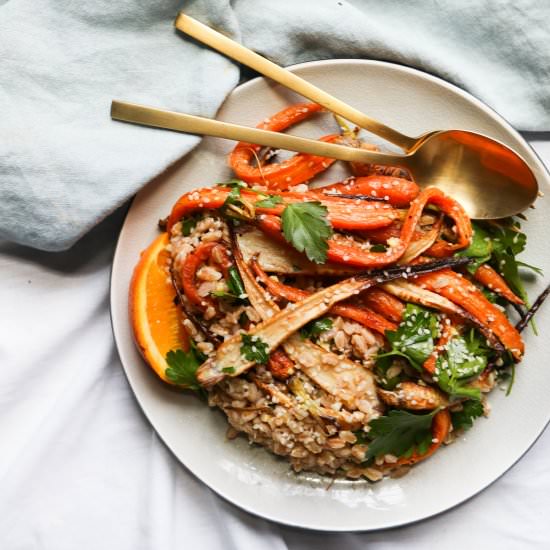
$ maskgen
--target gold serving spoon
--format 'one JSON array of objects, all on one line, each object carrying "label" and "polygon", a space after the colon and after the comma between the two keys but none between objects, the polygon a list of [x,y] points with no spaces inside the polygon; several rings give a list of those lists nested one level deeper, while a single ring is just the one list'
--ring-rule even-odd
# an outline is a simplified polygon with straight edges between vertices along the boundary
[{"label": "gold serving spoon", "polygon": [[[435,186],[450,194],[462,203],[472,218],[487,219],[504,217],[521,212],[534,202],[538,193],[537,181],[531,169],[518,154],[503,144],[489,137],[473,132],[461,130],[448,130],[428,132],[417,138],[407,136],[373,119],[289,71],[275,64],[211,28],[180,12],[175,22],[176,28],[199,41],[309,99],[322,105],[330,111],[402,148],[406,154],[378,156],[373,154],[371,162],[391,164],[407,168],[421,187]],[[274,143],[255,142],[261,144],[298,151],[296,145],[278,145]],[[336,158],[334,149],[330,155],[328,147],[326,155]],[[227,133],[223,137],[236,140]],[[203,133],[199,131],[184,130],[193,133]],[[246,141],[254,142],[253,138]]]},{"label": "gold serving spoon", "polygon": [[[504,217],[519,213],[533,201],[534,196],[529,202],[525,201],[526,191],[522,182],[530,175],[532,184],[536,187],[536,181],[527,165],[509,149],[500,143],[491,141],[492,153],[498,154],[499,165],[486,164],[483,171],[487,180],[492,173],[493,186],[498,178],[499,193],[486,201],[482,200],[485,196],[481,187],[476,195],[471,194],[476,188],[462,182],[467,182],[460,173],[455,173],[458,163],[464,171],[464,164],[470,154],[467,139],[476,140],[477,134],[456,131],[459,136],[440,145],[433,153],[432,161],[412,152],[404,155],[378,152],[320,141],[218,121],[203,117],[114,100],[111,107],[111,117],[116,120],[199,135],[205,135],[337,159],[345,161],[400,166],[410,170],[418,182],[422,182],[423,186],[436,185],[448,192],[463,204],[469,216],[476,219],[486,219]],[[459,150],[457,145],[458,139],[464,140],[466,146]],[[421,149],[429,155],[429,143]],[[492,155],[487,155],[487,161],[494,162]],[[464,189],[471,191],[464,194]],[[462,157],[456,158],[459,153]]]}]

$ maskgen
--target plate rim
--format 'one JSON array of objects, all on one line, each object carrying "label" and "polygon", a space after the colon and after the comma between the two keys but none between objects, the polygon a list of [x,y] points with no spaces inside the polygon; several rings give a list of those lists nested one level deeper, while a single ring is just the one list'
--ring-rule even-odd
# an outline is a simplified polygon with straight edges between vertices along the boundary
[{"label": "plate rim", "polygon": [[[539,433],[522,453],[509,466],[493,479],[468,496],[441,510],[424,514],[414,518],[376,527],[356,528],[333,526],[323,527],[306,525],[277,518],[268,513],[257,512],[249,505],[241,503],[220,489],[213,488],[178,457],[176,453],[156,428],[150,417],[148,406],[139,398],[129,373],[125,366],[121,356],[113,312],[116,291],[112,282],[116,259],[120,249],[123,230],[137,195],[152,184],[165,171],[163,171],[138,190],[128,202],[122,223],[116,239],[109,275],[109,314],[112,333],[119,362],[141,412],[161,442],[179,464],[205,487],[227,502],[253,516],[295,529],[323,533],[363,533],[385,531],[415,524],[444,514],[473,499],[503,477],[507,473],[527,454],[545,432],[550,423],[550,406],[548,409],[545,423]],[[510,122],[482,100],[456,85],[425,71],[398,63],[371,59],[351,58],[330,58],[293,64],[284,67],[291,70],[310,67],[361,63],[370,66],[379,66],[408,73],[442,86],[463,97],[495,118],[529,150],[538,166],[539,171],[547,181],[538,183],[540,189],[544,183],[550,184],[550,172],[536,151],[522,134],[512,126]],[[228,94],[216,112],[215,118],[231,94],[238,90],[245,89],[259,81],[270,80],[260,75],[237,85]],[[176,159],[173,165],[181,162],[183,158],[192,155],[202,142],[202,140],[192,150]],[[152,381],[160,383],[150,371]],[[170,170],[172,165],[165,169]]]}]

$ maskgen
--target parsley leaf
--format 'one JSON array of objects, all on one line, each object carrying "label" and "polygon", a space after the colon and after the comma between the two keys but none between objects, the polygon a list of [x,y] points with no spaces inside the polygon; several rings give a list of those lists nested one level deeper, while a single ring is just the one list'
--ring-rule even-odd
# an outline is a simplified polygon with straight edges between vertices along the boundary
[{"label": "parsley leaf", "polygon": [[277,205],[283,203],[283,200],[281,196],[277,195],[270,195],[266,198],[261,200],[255,203],[255,206],[261,208],[273,208]]},{"label": "parsley leaf", "polygon": [[367,435],[371,440],[365,458],[367,460],[386,454],[392,454],[398,457],[412,455],[415,449],[420,453],[425,452],[431,443],[432,435],[431,428],[433,416],[437,413],[437,409],[427,414],[415,414],[400,410],[390,410],[387,416],[382,416],[369,422],[370,429]]},{"label": "parsley leaf", "polygon": [[249,361],[253,361],[258,364],[266,364],[269,358],[268,353],[268,345],[258,337],[244,333],[241,333],[241,342],[242,342],[240,350],[241,354]]},{"label": "parsley leaf", "polygon": [[332,228],[327,219],[327,208],[318,201],[311,202],[300,202],[289,204],[284,210],[282,214],[282,224],[283,234],[286,240],[296,249],[300,252],[304,252],[310,261],[320,264],[325,263],[327,258],[328,245],[327,240],[332,234]]},{"label": "parsley leaf", "polygon": [[168,366],[164,373],[168,379],[178,385],[194,390],[200,390],[195,374],[198,368],[206,358],[192,343],[190,350],[186,352],[181,349],[171,350],[167,353],[165,358]]},{"label": "parsley leaf", "polygon": [[467,430],[473,426],[473,420],[478,417],[482,416],[483,412],[483,406],[480,401],[468,400],[463,403],[463,409],[460,411],[452,412],[451,417],[453,428],[456,430],[460,429]]},{"label": "parsley leaf", "polygon": [[480,374],[487,367],[488,356],[491,352],[486,346],[484,342],[473,328],[467,335],[458,335],[452,338],[446,346],[445,352],[437,358],[435,376],[440,387],[452,397],[465,397],[477,400],[481,398],[480,389],[467,387],[468,380]]},{"label": "parsley leaf", "polygon": [[235,367],[229,366],[231,367],[226,367],[222,368],[222,372],[229,374],[234,374],[236,371]]},{"label": "parsley leaf", "polygon": [[407,304],[403,317],[403,320],[396,331],[387,331],[386,336],[392,348],[391,351],[378,355],[377,360],[382,358],[400,356],[408,359],[412,366],[422,371],[422,365],[432,353],[434,349],[434,339],[438,334],[438,320],[436,315],[429,311],[421,307],[411,304]]},{"label": "parsley leaf", "polygon": [[468,248],[457,253],[456,255],[472,258],[474,260],[465,268],[473,275],[482,264],[490,260],[493,249],[493,244],[489,233],[478,224],[476,223],[472,223],[473,233],[472,241]]},{"label": "parsley leaf", "polygon": [[321,318],[309,322],[300,329],[300,334],[303,340],[305,339],[319,336],[321,333],[331,329],[333,325],[332,319],[328,318]]}]

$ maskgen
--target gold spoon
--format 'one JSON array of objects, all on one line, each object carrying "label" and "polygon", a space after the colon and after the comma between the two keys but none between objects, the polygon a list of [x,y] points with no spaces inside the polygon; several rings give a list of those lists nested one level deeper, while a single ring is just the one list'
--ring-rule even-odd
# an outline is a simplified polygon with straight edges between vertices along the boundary
[{"label": "gold spoon", "polygon": [[[524,161],[517,162],[518,157],[502,144],[494,141],[491,146],[501,148],[500,165],[493,168],[488,165],[486,173],[498,175],[501,192],[489,202],[487,211],[481,209],[482,204],[470,201],[472,196],[461,192],[466,186],[458,184],[452,175],[458,163],[452,155],[456,155],[458,151],[455,141],[449,142],[450,146],[439,146],[432,164],[433,168],[432,172],[438,179],[427,177],[428,171],[418,164],[419,154],[409,153],[404,155],[378,152],[320,141],[218,121],[203,117],[114,100],[111,107],[111,117],[116,120],[199,135],[205,135],[326,157],[352,162],[379,164],[404,167],[411,170],[416,179],[421,174],[423,183],[437,181],[447,185],[436,185],[444,189],[460,201],[472,218],[481,219],[504,217],[518,213],[529,204],[523,202],[523,207],[517,207],[524,195],[520,192],[523,188],[513,176],[521,169],[523,174],[531,173]],[[477,139],[477,134],[456,131],[460,134],[460,139]],[[446,166],[450,167],[449,180],[444,180],[442,176]],[[503,163],[506,158],[511,159],[506,168]],[[460,161],[460,166],[464,165],[464,156]],[[502,195],[506,195],[508,200],[502,200]],[[461,153],[468,155],[468,149]]]},{"label": "gold spoon", "polygon": [[[410,170],[418,184],[423,187],[437,186],[461,202],[470,216],[476,219],[487,219],[504,217],[521,212],[534,202],[538,194],[537,180],[527,163],[515,152],[503,144],[489,137],[473,132],[461,130],[432,131],[415,138],[403,134],[373,119],[289,71],[275,64],[236,42],[181,12],[175,20],[176,28],[210,47],[266,76],[335,113],[402,148],[407,155],[387,155],[389,163],[405,167]],[[381,158],[372,162],[384,163]]]}]

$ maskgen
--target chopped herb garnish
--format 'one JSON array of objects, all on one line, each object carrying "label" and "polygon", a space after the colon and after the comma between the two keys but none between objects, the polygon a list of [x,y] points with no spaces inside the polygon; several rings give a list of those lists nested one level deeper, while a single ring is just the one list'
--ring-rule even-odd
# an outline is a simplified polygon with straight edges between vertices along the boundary
[{"label": "chopped herb garnish", "polygon": [[205,360],[206,356],[199,351],[193,342],[190,350],[186,352],[181,349],[171,350],[167,353],[165,358],[168,366],[165,372],[166,377],[175,384],[180,385],[193,390],[200,390],[195,374],[198,368]]},{"label": "chopped herb garnish", "polygon": [[390,410],[387,416],[382,416],[369,422],[370,429],[367,435],[371,440],[365,457],[366,461],[381,455],[390,454],[399,457],[410,457],[415,450],[420,454],[425,453],[429,447],[432,439],[431,427],[433,418],[438,409],[426,414],[415,414],[400,410]]},{"label": "chopped herb garnish", "polygon": [[226,283],[229,291],[219,290],[215,290],[211,292],[211,295],[217,298],[240,304],[249,304],[243,283],[237,268],[235,266],[231,266],[228,270],[228,277]]},{"label": "chopped herb garnish", "polygon": [[227,374],[234,374],[236,371],[235,367],[229,366],[231,367],[226,367],[222,368],[222,372],[223,372]]},{"label": "chopped herb garnish", "polygon": [[259,201],[255,203],[255,206],[259,208],[273,208],[277,205],[283,203],[283,200],[281,196],[277,195],[269,195],[268,197]]},{"label": "chopped herb garnish", "polygon": [[189,216],[183,217],[181,220],[181,231],[183,236],[189,236],[192,231],[195,227],[199,220],[202,219],[202,214],[196,214]]},{"label": "chopped herb garnish", "polygon": [[331,318],[321,318],[309,322],[300,329],[300,334],[303,339],[318,337],[321,333],[331,329],[333,325]]},{"label": "chopped herb garnish", "polygon": [[304,252],[310,261],[320,264],[325,263],[327,258],[328,245],[327,240],[332,234],[332,228],[327,219],[327,208],[318,201],[311,202],[300,202],[289,204],[284,210],[282,214],[282,224],[283,234],[286,240],[296,249],[300,252]]},{"label": "chopped herb garnish", "polygon": [[242,333],[241,338],[241,342],[240,352],[247,360],[252,361],[258,364],[266,364],[268,361],[268,345],[259,338],[259,337]]},{"label": "chopped herb garnish", "polygon": [[359,430],[353,431],[353,433],[356,437],[356,443],[359,444],[368,444],[370,440],[368,439],[367,434],[361,429],[357,429]]},{"label": "chopped herb garnish", "polygon": [[233,189],[238,188],[238,189],[247,188],[248,186],[244,181],[236,178],[234,178],[226,182],[222,182],[215,184],[218,186],[224,187],[228,187]]},{"label": "chopped herb garnish", "polygon": [[376,243],[371,246],[370,249],[371,252],[385,252],[387,249],[386,245],[385,245],[381,243]]},{"label": "chopped herb garnish", "polygon": [[235,266],[231,266],[228,270],[228,276],[226,283],[229,291],[217,290],[211,292],[212,295],[218,298],[241,304],[249,304],[243,283],[238,270]]},{"label": "chopped herb garnish", "polygon": [[452,412],[451,417],[453,428],[456,430],[460,429],[467,430],[473,426],[473,421],[474,419],[483,415],[483,406],[481,402],[476,400],[468,400],[463,403],[463,409],[460,411]]},{"label": "chopped herb garnish", "polygon": [[231,266],[228,270],[228,277],[226,282],[230,293],[231,293],[242,300],[246,300],[246,293],[244,285],[242,279],[238,270],[236,266]]},{"label": "chopped herb garnish", "polygon": [[233,186],[226,198],[221,208],[225,208],[230,205],[239,205],[240,207],[241,201],[241,187],[237,186]]}]

